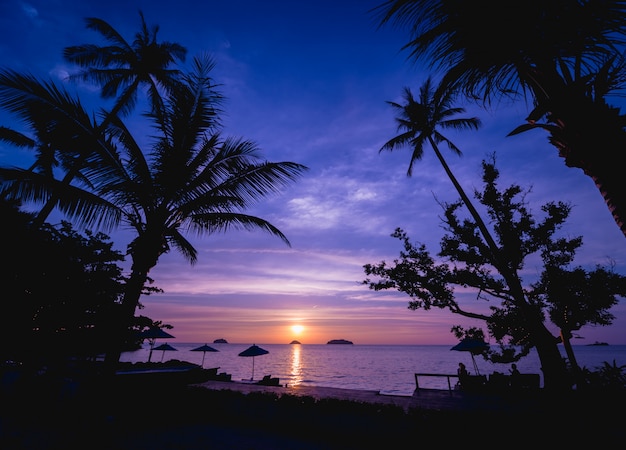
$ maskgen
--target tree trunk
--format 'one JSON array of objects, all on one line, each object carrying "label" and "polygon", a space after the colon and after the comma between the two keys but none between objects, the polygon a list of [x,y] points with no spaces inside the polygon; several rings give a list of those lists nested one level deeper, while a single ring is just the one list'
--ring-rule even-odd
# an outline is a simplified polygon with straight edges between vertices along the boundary
[{"label": "tree trunk", "polygon": [[106,374],[113,375],[117,369],[120,358],[129,338],[129,331],[132,325],[136,310],[145,284],[148,278],[148,272],[153,266],[147,267],[135,261],[132,266],[130,278],[127,282],[122,302],[120,313],[112,327],[113,331],[113,336],[111,336],[110,345],[105,355],[104,368]]},{"label": "tree trunk", "polygon": [[529,329],[532,331],[532,341],[537,351],[541,364],[544,377],[544,388],[555,390],[569,389],[566,367],[557,346],[557,340],[549,331],[542,322],[535,318],[536,313],[534,309],[530,307],[526,300],[519,276],[509,266],[502,257],[500,249],[489,232],[483,220],[458,182],[432,139],[430,143],[436,155],[476,223],[491,252],[491,260],[493,265],[504,278],[517,305],[523,313],[530,325]]},{"label": "tree trunk", "polygon": [[[548,141],[558,149],[559,156],[563,158],[567,167],[579,168],[594,182],[618,227],[626,238],[626,191],[623,186],[624,169],[615,156],[626,148],[626,131],[624,127],[625,119],[619,108],[609,105],[598,94],[595,99],[586,91],[582,91],[574,85],[570,86],[561,79],[558,74],[553,77],[557,81],[553,83],[542,81],[543,85],[548,87],[548,97],[542,96],[546,111],[553,111],[548,117],[549,122],[553,127]],[[536,91],[538,95],[542,91]]]},{"label": "tree trunk", "polygon": [[626,190],[623,183],[624,169],[621,164],[617,164],[614,159],[610,159],[597,164],[592,168],[583,169],[586,175],[590,176],[605,202],[615,222],[626,238]]},{"label": "tree trunk", "polygon": [[563,343],[570,365],[570,369],[577,389],[583,388],[584,382],[581,370],[577,362],[570,340],[572,336],[571,332],[561,329],[561,339]]},{"label": "tree trunk", "polygon": [[566,364],[558,348],[558,339],[553,336],[547,329],[543,323],[537,323],[533,335],[533,340],[541,365],[544,381],[544,389],[554,392],[563,392],[569,390],[571,386],[568,380]]}]

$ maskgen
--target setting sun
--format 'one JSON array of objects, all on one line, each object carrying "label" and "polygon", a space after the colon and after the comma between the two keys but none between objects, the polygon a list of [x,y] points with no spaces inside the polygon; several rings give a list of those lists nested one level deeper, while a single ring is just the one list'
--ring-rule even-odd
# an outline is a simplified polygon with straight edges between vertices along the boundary
[{"label": "setting sun", "polygon": [[294,334],[300,334],[303,332],[304,328],[302,325],[295,325],[291,326],[291,329]]}]

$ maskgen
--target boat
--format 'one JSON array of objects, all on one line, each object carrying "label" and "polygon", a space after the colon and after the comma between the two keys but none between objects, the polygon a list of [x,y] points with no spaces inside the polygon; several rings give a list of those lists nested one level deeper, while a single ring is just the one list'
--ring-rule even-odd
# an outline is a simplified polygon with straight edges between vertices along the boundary
[{"label": "boat", "polygon": [[352,345],[353,343],[353,342],[348,340],[342,339],[334,339],[329,341],[328,340],[327,344],[345,344]]},{"label": "boat", "polygon": [[589,346],[606,346],[610,345],[606,342],[602,342],[596,341],[595,342],[591,344],[586,344]]}]

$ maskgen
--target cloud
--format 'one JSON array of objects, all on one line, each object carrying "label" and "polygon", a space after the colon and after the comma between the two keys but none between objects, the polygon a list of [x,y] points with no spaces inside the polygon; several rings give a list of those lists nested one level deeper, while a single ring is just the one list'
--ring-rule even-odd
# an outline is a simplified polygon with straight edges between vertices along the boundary
[{"label": "cloud", "polygon": [[39,14],[37,9],[33,6],[27,3],[21,2],[20,3],[20,7],[27,17],[31,19],[35,19],[38,18]]}]

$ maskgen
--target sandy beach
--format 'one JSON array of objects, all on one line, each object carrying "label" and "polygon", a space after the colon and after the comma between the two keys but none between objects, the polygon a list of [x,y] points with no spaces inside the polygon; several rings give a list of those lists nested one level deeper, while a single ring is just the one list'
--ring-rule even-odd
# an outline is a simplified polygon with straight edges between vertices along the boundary
[{"label": "sandy beach", "polygon": [[376,392],[316,387],[260,386],[246,383],[210,381],[196,385],[182,386],[162,386],[146,385],[142,388],[105,387],[100,384],[78,386],[40,385],[3,393],[0,421],[0,449],[55,449],[78,448],[121,449],[352,449],[373,447],[399,448],[428,442],[449,445],[466,445],[475,440],[487,448],[504,445],[502,439],[527,444],[539,444],[553,438],[565,445],[621,445],[626,437],[622,415],[612,412],[621,410],[626,395],[576,395],[504,398],[496,396],[464,396],[457,392],[424,390],[411,397],[386,396]]}]

